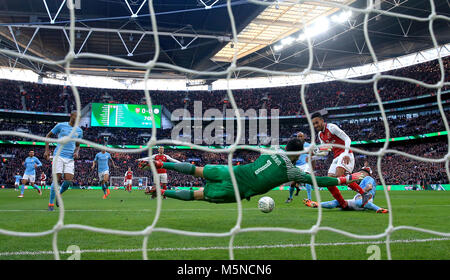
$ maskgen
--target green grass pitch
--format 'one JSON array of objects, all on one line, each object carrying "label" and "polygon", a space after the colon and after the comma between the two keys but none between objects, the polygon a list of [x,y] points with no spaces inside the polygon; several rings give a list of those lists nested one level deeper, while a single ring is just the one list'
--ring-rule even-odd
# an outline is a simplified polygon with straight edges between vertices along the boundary
[{"label": "green grass pitch", "polygon": [[[65,206],[64,224],[80,224],[97,227],[121,230],[139,231],[150,225],[154,220],[157,202],[152,200],[141,191],[126,192],[122,190],[112,190],[109,198],[104,201],[100,190],[70,190],[63,194]],[[227,232],[236,225],[237,213],[237,204],[215,204],[198,201],[180,201],[168,199],[162,201],[162,212],[155,227],[198,232]],[[450,233],[450,192],[438,191],[392,191],[390,194],[394,226],[412,226],[442,232]],[[234,257],[238,260],[288,260],[312,260],[310,245],[311,235],[267,231],[240,233],[234,239]],[[89,231],[63,229],[57,237],[61,259],[68,259],[73,255],[66,253],[68,246],[74,245],[80,247],[82,260],[97,259],[142,259],[143,236],[125,236],[97,233]],[[35,190],[26,190],[24,199],[17,198],[18,193],[10,189],[0,190],[0,228],[13,231],[38,232],[52,229],[58,220],[59,210],[47,212],[49,190],[40,197]],[[192,259],[209,260],[229,258],[228,247],[230,237],[193,237],[154,231],[149,237],[147,250],[149,259],[166,260],[170,259],[185,260]],[[289,204],[285,204],[288,191],[271,191],[265,194],[274,198],[276,205],[273,212],[266,214],[259,211],[256,206],[259,197],[253,197],[250,201],[242,200],[243,212],[242,228],[255,227],[276,227],[300,229],[310,229],[318,220],[318,211],[304,206],[301,201],[307,194],[303,191]],[[387,260],[385,238],[377,240],[354,239],[329,231],[319,231],[316,237],[316,248],[317,260],[366,260],[372,257],[379,247],[379,259]],[[391,245],[392,259],[437,260],[450,260],[450,238],[409,230],[399,230],[391,235]],[[352,233],[370,235],[382,233],[386,230],[389,218],[387,214],[379,214],[369,211],[346,211],[323,209],[321,226],[332,227]],[[0,235],[0,260],[11,259],[53,259],[52,246],[53,235],[38,237],[21,237]],[[387,204],[383,191],[379,191],[374,202],[385,209]],[[328,191],[321,191],[322,201],[332,199]],[[355,194],[351,191],[343,191],[344,198],[350,199]]]}]

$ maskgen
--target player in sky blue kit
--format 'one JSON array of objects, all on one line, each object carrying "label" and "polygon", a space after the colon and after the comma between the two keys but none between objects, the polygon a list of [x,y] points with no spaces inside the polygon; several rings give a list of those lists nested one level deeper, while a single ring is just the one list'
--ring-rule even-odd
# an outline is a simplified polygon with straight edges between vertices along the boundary
[{"label": "player in sky blue kit", "polygon": [[[370,192],[372,194],[372,198],[368,201],[366,205],[362,207],[362,199],[359,193],[351,200],[347,200],[348,206],[348,210],[372,210],[377,212],[375,213],[388,213],[389,211],[374,204],[373,201],[375,197],[376,191],[376,182],[372,175],[372,169],[366,165],[361,168],[360,172],[364,172],[367,176],[359,183],[360,187],[364,189],[366,192]],[[321,207],[331,209],[340,207],[339,201],[336,200],[321,202]],[[316,208],[318,206],[317,202],[309,201],[304,204],[309,207]]]},{"label": "player in sky blue kit", "polygon": [[141,191],[143,187],[143,180],[144,179],[140,178],[138,180],[138,187]]},{"label": "player in sky blue kit", "polygon": [[25,160],[23,163],[25,170],[22,180],[21,192],[19,196],[17,197],[22,198],[23,198],[24,191],[25,189],[25,185],[28,183],[34,188],[37,190],[40,195],[42,195],[42,193],[40,189],[35,185],[36,169],[38,167],[42,166],[42,164],[37,157],[34,156],[34,151],[29,151],[29,155]]},{"label": "player in sky blue kit", "polygon": [[[64,144],[58,143],[53,155],[53,170],[55,171],[58,182],[60,182],[62,178],[64,179],[60,189],[60,194],[62,194],[73,185],[74,169],[74,160],[79,158],[80,143],[74,141],[70,141]],[[75,130],[72,139],[83,138],[83,131],[78,127],[74,127],[75,121],[78,113],[75,111],[71,113],[69,122],[58,123],[46,136],[48,139],[54,136],[61,138],[69,135],[74,128]],[[54,188],[55,182],[52,182],[50,190],[50,198],[48,208],[49,212],[54,210],[55,191]],[[46,142],[44,155],[47,160],[50,160],[49,142]],[[59,150],[60,152],[59,156],[57,156]]]},{"label": "player in sky blue kit", "polygon": [[[311,175],[311,171],[308,164],[309,156],[307,153],[302,153],[299,157],[296,163],[296,167],[300,168],[303,171]],[[286,203],[290,203],[293,199],[293,195],[294,191],[297,187],[298,183],[294,182],[290,185],[289,192],[289,196],[287,200],[286,199]],[[304,149],[306,150],[310,145],[310,143],[306,142],[305,141],[305,134],[301,132],[297,133],[296,137],[303,142],[304,142]],[[305,188],[306,186],[308,200],[312,200],[311,199],[312,186],[309,184],[305,184]],[[313,168],[315,167],[315,163],[316,162],[312,161]],[[298,189],[296,195],[298,195]]]},{"label": "player in sky blue kit", "polygon": [[21,182],[22,177],[18,171],[14,177],[15,179],[15,191],[18,191],[20,184],[20,180]]},{"label": "player in sky blue kit", "polygon": [[114,168],[118,168],[117,167],[112,159],[111,155],[107,152],[103,150],[101,152],[97,153],[95,157],[92,165],[92,169],[94,169],[97,162],[98,166],[98,171],[99,181],[102,187],[102,189],[104,193],[103,199],[105,199],[109,196],[110,192],[108,188],[109,178],[109,161],[111,161]]}]

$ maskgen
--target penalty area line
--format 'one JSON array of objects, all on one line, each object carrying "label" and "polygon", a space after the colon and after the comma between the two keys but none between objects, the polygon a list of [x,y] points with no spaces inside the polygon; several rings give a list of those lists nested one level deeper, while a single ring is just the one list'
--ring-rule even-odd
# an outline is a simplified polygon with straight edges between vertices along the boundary
[{"label": "penalty area line", "polygon": [[[308,243],[303,243],[301,244],[289,244],[267,245],[243,246],[233,246],[234,250],[263,249],[292,248],[307,247],[312,246]],[[197,251],[220,250],[228,250],[230,247],[222,246],[214,246],[210,247],[195,247],[173,248],[150,248],[146,250],[149,252],[172,251]],[[130,249],[88,249],[79,251],[80,254],[87,253],[129,253],[142,252],[142,248],[134,248]],[[387,241],[362,241],[358,242],[348,242],[326,243],[316,243],[315,246],[337,246],[360,245],[373,245],[385,243]],[[54,251],[20,251],[16,252],[0,252],[0,257],[5,256],[15,256],[48,255],[53,255]],[[426,242],[449,241],[450,238],[430,238],[426,239],[416,239],[394,240],[389,241],[391,244],[398,243],[422,243]],[[59,254],[73,254],[73,251],[59,251]]]}]

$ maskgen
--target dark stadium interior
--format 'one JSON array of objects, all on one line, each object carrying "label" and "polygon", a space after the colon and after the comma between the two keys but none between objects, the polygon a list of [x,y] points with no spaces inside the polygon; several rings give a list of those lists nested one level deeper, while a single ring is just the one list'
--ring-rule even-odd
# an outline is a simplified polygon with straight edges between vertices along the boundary
[{"label": "dark stadium interior", "polygon": [[[223,62],[213,61],[209,59],[233,37],[225,0],[219,0],[211,9],[205,10],[201,1],[190,1],[176,0],[169,4],[164,1],[154,1],[158,31],[168,33],[159,37],[161,48],[161,52],[158,61],[200,71],[222,71],[230,64]],[[81,46],[88,33],[89,28],[104,28],[115,32],[92,32],[84,47],[83,52],[97,53],[130,59],[139,62],[145,62],[153,58],[154,50],[154,41],[151,35],[146,36],[136,49],[133,56],[129,57],[116,30],[132,30],[153,31],[150,23],[148,6],[144,7],[136,17],[130,19],[128,10],[124,1],[118,0],[107,1],[83,1],[81,9],[77,9],[77,28],[81,29],[76,37],[76,45]],[[36,27],[41,26],[40,30],[28,48],[30,54],[53,60],[64,59],[69,47],[65,36],[60,28],[52,29],[48,26],[49,17],[43,5],[32,0],[23,1],[3,0],[0,4],[0,35],[2,48],[16,50],[15,43],[6,25],[15,23],[14,32],[20,31],[16,39],[24,48],[30,40]],[[379,59],[393,58],[433,47],[428,24],[424,21],[413,21],[373,13],[369,15],[368,28],[372,45]],[[354,16],[352,28],[341,26],[334,26],[332,33],[317,37],[313,43],[315,55],[313,62],[313,70],[337,69],[369,63],[373,60],[364,42],[363,24],[364,14],[360,13]],[[308,61],[307,43],[303,42],[294,48],[286,49],[281,55],[279,61],[275,63],[269,46],[240,60],[238,65],[262,68],[279,71],[298,71],[307,67]],[[72,73],[106,75],[113,72],[117,76],[143,78],[144,70],[110,61],[95,59],[79,58],[72,62]],[[417,0],[408,0],[398,5],[391,1],[382,1],[381,8],[387,11],[427,18],[431,11],[429,1]],[[263,10],[264,6],[254,4],[247,1],[231,1],[237,32],[241,31],[248,23]],[[450,34],[447,23],[443,20],[434,20],[433,27],[438,44],[449,42]],[[172,78],[186,75],[164,67],[157,67],[152,70],[152,77]],[[182,34],[193,35],[185,38],[184,46],[197,35],[207,35],[212,37],[200,37],[187,48],[180,51],[180,46],[170,35]],[[66,26],[70,18],[68,9],[62,9],[52,27]],[[448,4],[444,1],[436,1],[435,10],[438,15],[449,15]],[[129,49],[135,46],[139,38],[123,32]],[[53,18],[60,5],[60,1],[47,1]],[[63,66],[46,66],[42,72],[64,72]],[[206,78],[211,83],[216,77],[204,75],[187,74],[191,78]],[[367,1],[356,1],[351,5],[356,8],[364,9]],[[132,9],[137,12],[141,1],[131,1]],[[20,60],[21,67],[34,68],[27,60]],[[242,71],[241,76],[253,76],[261,74]],[[216,1],[204,1],[208,6]],[[7,64],[8,57],[0,57]],[[118,72],[117,69],[130,70]]]}]

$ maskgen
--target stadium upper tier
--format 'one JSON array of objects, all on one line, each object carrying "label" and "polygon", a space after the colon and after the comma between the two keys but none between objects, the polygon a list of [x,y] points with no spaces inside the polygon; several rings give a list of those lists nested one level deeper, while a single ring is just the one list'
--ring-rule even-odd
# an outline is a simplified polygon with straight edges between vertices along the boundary
[{"label": "stadium upper tier", "polygon": [[[20,110],[57,113],[66,113],[76,108],[70,87],[12,81],[8,80],[0,80],[0,109]],[[362,104],[377,103],[372,83],[359,84],[334,81],[309,85],[305,93],[306,104],[310,112],[344,106],[351,106]],[[304,114],[300,98],[300,86],[290,86],[292,87],[233,90],[234,98],[239,108],[245,111],[249,109],[279,109],[279,116],[300,116]],[[201,108],[202,112],[213,108],[223,110],[231,107],[226,91],[193,91],[185,92],[149,91],[153,104],[162,105],[171,112],[177,109],[187,109],[193,115],[195,101],[201,101]],[[96,102],[124,103],[129,104],[145,104],[144,92],[140,90],[123,90],[88,88],[78,88],[80,95],[82,108],[91,103]],[[404,98],[435,94],[437,89],[426,88],[409,82],[387,79],[383,79],[378,82],[378,91],[383,102],[404,99]],[[416,79],[429,84],[437,83],[442,77],[436,60],[433,61],[391,71],[384,74]],[[443,58],[445,73],[446,82],[450,82],[450,57]],[[442,90],[450,89],[446,85]]]}]

